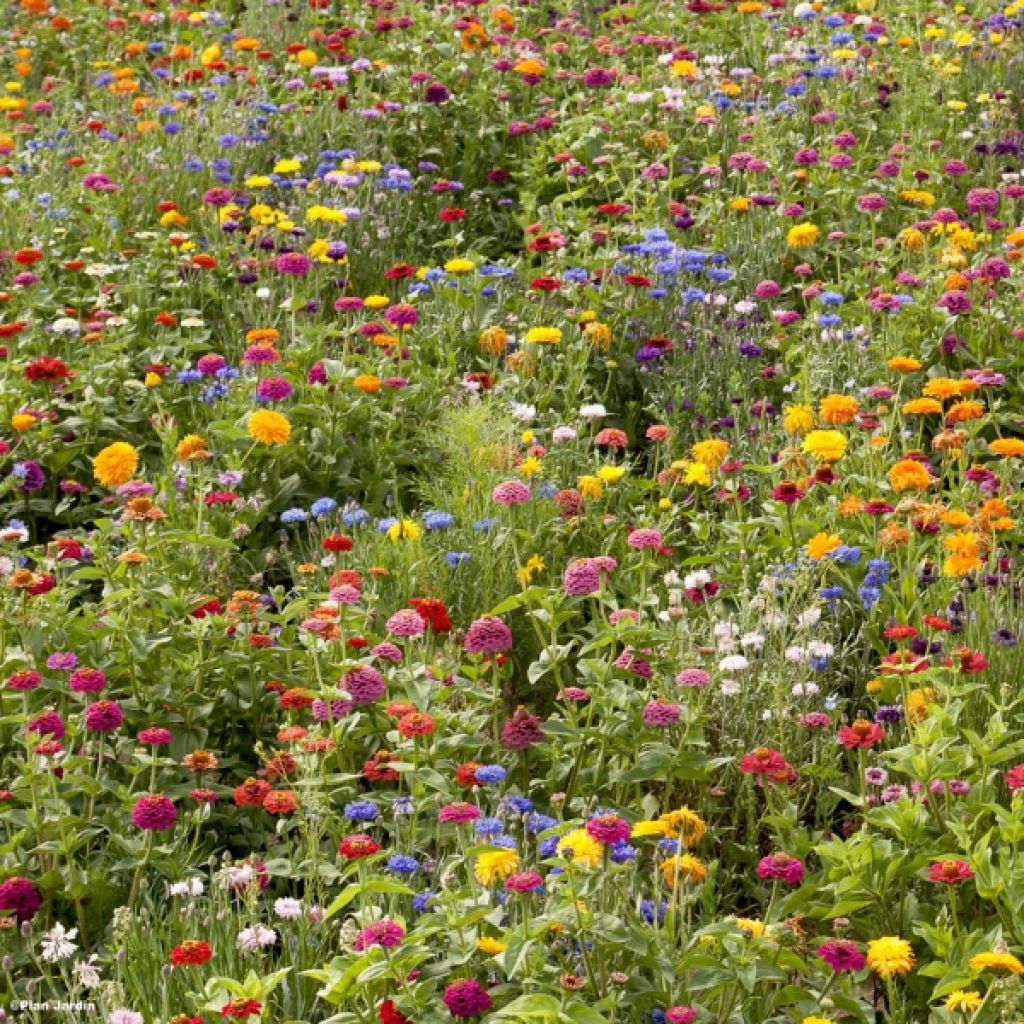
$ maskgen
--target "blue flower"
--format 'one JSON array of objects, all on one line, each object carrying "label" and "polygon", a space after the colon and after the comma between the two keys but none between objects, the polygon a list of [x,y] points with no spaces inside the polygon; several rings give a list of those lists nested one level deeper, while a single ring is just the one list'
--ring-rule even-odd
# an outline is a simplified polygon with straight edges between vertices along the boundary
[{"label": "blue flower", "polygon": [[455,518],[451,513],[433,510],[425,513],[423,518],[425,528],[430,531],[445,529],[453,525]]},{"label": "blue flower", "polygon": [[356,801],[345,804],[343,811],[345,818],[352,822],[368,822],[373,820],[377,817],[379,810],[376,804],[371,801]]},{"label": "blue flower", "polygon": [[555,856],[560,838],[557,836],[551,836],[541,841],[538,847],[538,852],[542,858],[549,858]]},{"label": "blue flower", "polygon": [[393,526],[397,525],[399,521],[396,517],[387,517],[380,520],[377,527],[377,533],[384,534]]},{"label": "blue flower", "polygon": [[430,891],[424,891],[414,896],[412,900],[413,907],[418,913],[431,912],[433,908],[430,904],[436,900],[436,895]]},{"label": "blue flower", "polygon": [[287,525],[290,525],[304,522],[308,516],[302,508],[291,508],[281,514],[281,522]]},{"label": "blue flower", "polygon": [[476,770],[475,775],[476,781],[481,783],[488,784],[500,783],[504,781],[507,775],[506,769],[499,765],[487,765]]},{"label": "blue flower", "polygon": [[419,862],[412,856],[401,854],[396,854],[389,858],[386,865],[388,870],[394,873],[408,875],[416,872],[419,868]]},{"label": "blue flower", "polygon": [[493,817],[485,817],[477,820],[474,824],[474,832],[480,836],[490,836],[501,835],[505,824],[499,818]]},{"label": "blue flower", "polygon": [[353,526],[365,524],[370,518],[369,513],[355,504],[346,507],[342,514],[342,520],[346,526]]},{"label": "blue flower", "polygon": [[558,825],[557,819],[534,811],[527,821],[527,829],[532,834],[537,834],[545,831]]},{"label": "blue flower", "polygon": [[638,855],[638,851],[626,842],[619,842],[612,847],[610,855],[610,859],[617,864],[622,864],[630,862],[636,859]]},{"label": "blue flower", "polygon": [[337,503],[334,499],[327,497],[323,497],[314,501],[310,508],[310,514],[317,518],[325,517],[337,509]]},{"label": "blue flower", "polygon": [[532,811],[533,807],[532,801],[524,797],[512,795],[505,798],[502,803],[502,809],[518,815],[526,814]]},{"label": "blue flower", "polygon": [[455,568],[469,561],[471,557],[470,552],[462,552],[452,551],[445,554],[445,560],[450,567]]}]

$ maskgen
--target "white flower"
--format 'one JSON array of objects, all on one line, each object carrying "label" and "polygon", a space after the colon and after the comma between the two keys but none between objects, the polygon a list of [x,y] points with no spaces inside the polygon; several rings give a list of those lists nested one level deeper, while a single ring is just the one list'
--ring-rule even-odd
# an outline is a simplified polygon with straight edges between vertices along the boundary
[{"label": "white flower", "polygon": [[749,667],[749,661],[742,655],[736,654],[732,654],[721,659],[718,666],[719,671],[726,673],[736,673],[746,671]]},{"label": "white flower", "polygon": [[680,586],[681,578],[676,570],[670,570],[663,575],[662,579],[665,586],[671,588]]},{"label": "white flower", "polygon": [[65,336],[77,335],[80,331],[80,326],[77,320],[67,317],[62,317],[54,321],[50,328],[56,333]]},{"label": "white flower", "polygon": [[[699,570],[688,574],[684,577],[683,584],[686,589],[701,589],[709,584],[712,580],[711,574],[705,570]],[[731,630],[735,629],[731,623],[718,623],[715,628],[715,636],[723,635],[718,632],[719,627],[726,627]]]},{"label": "white flower", "polygon": [[514,402],[512,406],[511,414],[514,419],[521,422],[527,422],[531,421],[536,417],[537,411],[535,406],[522,403]]},{"label": "white flower", "polygon": [[798,683],[793,686],[791,691],[794,696],[812,696],[820,693],[820,688],[815,682],[808,682],[806,683]]},{"label": "white flower", "polygon": [[303,905],[300,900],[292,898],[278,898],[274,904],[274,911],[277,916],[284,920],[295,920],[303,917]]},{"label": "white flower", "polygon": [[91,989],[97,987],[101,982],[100,970],[95,966],[95,962],[98,958],[96,954],[90,956],[88,961],[79,961],[74,964],[73,971],[76,976],[79,986],[86,989]]},{"label": "white flower", "polygon": [[190,878],[169,885],[168,889],[170,896],[179,896],[183,897],[192,896],[199,896],[203,894],[204,890],[204,884],[202,880],[198,878]]},{"label": "white flower", "polygon": [[258,952],[273,945],[277,940],[277,934],[275,930],[259,925],[255,925],[238,932],[237,941],[239,949],[243,952]]},{"label": "white flower", "polygon": [[719,689],[724,696],[737,696],[741,691],[741,686],[739,682],[734,680],[724,680]]},{"label": "white flower", "polygon": [[[716,623],[713,629],[713,635],[717,638],[724,638],[737,635],[739,631],[737,626],[733,623],[728,621],[721,621]],[[684,582],[684,586],[690,588],[689,576]]]},{"label": "white flower", "polygon": [[769,721],[773,715],[773,711],[769,708],[764,708],[761,713],[761,719],[764,721]]},{"label": "white flower", "polygon": [[801,613],[798,619],[798,624],[803,628],[811,628],[817,625],[821,617],[821,608],[818,606],[812,606]]},{"label": "white flower", "polygon": [[596,403],[582,405],[578,413],[583,419],[592,420],[600,419],[607,416],[607,408],[602,404]]},{"label": "white flower", "polygon": [[741,647],[756,650],[761,650],[765,642],[765,638],[763,634],[756,632],[743,634],[740,639],[740,643]]},{"label": "white flower", "polygon": [[47,962],[55,963],[68,958],[79,948],[72,940],[77,936],[77,927],[67,931],[58,921],[50,931],[43,934],[42,939],[42,959]]},{"label": "white flower", "polygon": [[552,433],[552,440],[556,443],[565,443],[574,440],[578,436],[576,430],[569,426],[557,426]]},{"label": "white flower", "polygon": [[794,645],[787,648],[784,653],[785,661],[790,664],[798,665],[802,664],[806,661],[807,653],[803,647],[798,645]]},{"label": "white flower", "polygon": [[808,651],[814,658],[828,658],[832,656],[834,652],[834,646],[826,642],[816,640],[812,640],[807,646]]}]

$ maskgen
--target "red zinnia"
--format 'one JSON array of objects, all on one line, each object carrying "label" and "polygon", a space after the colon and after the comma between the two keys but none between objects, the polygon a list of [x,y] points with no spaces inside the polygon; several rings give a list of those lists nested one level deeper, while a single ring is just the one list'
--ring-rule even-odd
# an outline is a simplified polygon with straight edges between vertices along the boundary
[{"label": "red zinnia", "polygon": [[251,1016],[259,1016],[262,1011],[262,1004],[255,999],[243,998],[237,998],[225,1005],[220,1011],[222,1017],[240,1020],[244,1020]]},{"label": "red zinnia", "polygon": [[426,623],[429,630],[435,633],[446,633],[450,631],[451,625],[446,606],[441,600],[434,598],[412,598],[409,603]]},{"label": "red zinnia", "polygon": [[236,807],[252,807],[261,806],[265,798],[272,788],[267,781],[250,777],[242,784],[235,788],[233,796]]},{"label": "red zinnia", "polygon": [[324,538],[322,545],[323,549],[329,552],[346,552],[351,550],[353,546],[352,542],[348,537],[338,534],[331,534]]},{"label": "red zinnia", "polygon": [[212,956],[212,949],[207,942],[199,940],[186,940],[172,949],[170,956],[171,963],[176,966],[188,965],[193,966],[198,966],[210,960]]},{"label": "red zinnia", "polygon": [[929,873],[929,881],[952,885],[972,878],[974,874],[969,865],[964,861],[957,859],[939,861],[931,865]]},{"label": "red zinnia", "polygon": [[371,856],[381,849],[380,845],[370,836],[364,833],[357,833],[346,837],[339,846],[339,854],[349,860],[355,860]]},{"label": "red zinnia", "polygon": [[393,1001],[389,999],[384,1002],[379,1011],[379,1019],[382,1024],[413,1024],[412,1020],[397,1010]]},{"label": "red zinnia", "polygon": [[864,719],[858,719],[850,725],[842,727],[839,731],[838,737],[841,744],[848,750],[861,749],[870,749],[885,738],[885,733],[881,726]]}]

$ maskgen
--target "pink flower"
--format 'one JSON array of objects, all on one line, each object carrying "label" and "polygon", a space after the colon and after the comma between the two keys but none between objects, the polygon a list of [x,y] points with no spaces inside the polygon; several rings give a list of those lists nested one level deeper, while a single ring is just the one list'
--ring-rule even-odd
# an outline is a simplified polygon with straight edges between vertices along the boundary
[{"label": "pink flower", "polygon": [[957,859],[939,861],[931,865],[929,873],[929,881],[951,885],[968,880],[974,876],[972,869],[965,861]]},{"label": "pink flower", "polygon": [[401,925],[391,919],[384,919],[374,922],[359,932],[353,945],[353,949],[358,953],[374,946],[380,946],[386,949],[394,948],[400,944],[405,936],[405,932]]},{"label": "pink flower", "polygon": [[697,1014],[693,1008],[686,1006],[674,1006],[669,1008],[665,1012],[665,1018],[668,1024],[691,1024],[696,1018]]},{"label": "pink flower", "polygon": [[825,942],[817,947],[817,953],[835,972],[848,971],[855,972],[859,971],[864,967],[866,960],[865,956],[852,941],[839,939]]},{"label": "pink flower", "polygon": [[499,504],[510,506],[524,503],[530,500],[531,494],[530,488],[523,482],[515,480],[509,480],[498,484],[493,488],[491,496],[493,501]]},{"label": "pink flower", "polygon": [[627,821],[613,814],[604,814],[591,819],[587,822],[586,831],[593,839],[606,846],[613,846],[618,843],[627,841],[631,834],[631,827]]},{"label": "pink flower", "polygon": [[804,866],[800,860],[781,851],[763,858],[759,862],[756,870],[759,877],[763,879],[779,880],[791,885],[799,885],[804,879]]},{"label": "pink flower", "polygon": [[512,634],[507,625],[499,618],[495,616],[484,616],[472,622],[467,631],[464,642],[465,650],[471,654],[493,654],[505,652],[511,648],[513,644]]},{"label": "pink flower", "polygon": [[166,796],[149,794],[139,797],[134,804],[131,814],[132,823],[144,831],[166,831],[173,826],[177,818],[176,810],[172,801]]}]

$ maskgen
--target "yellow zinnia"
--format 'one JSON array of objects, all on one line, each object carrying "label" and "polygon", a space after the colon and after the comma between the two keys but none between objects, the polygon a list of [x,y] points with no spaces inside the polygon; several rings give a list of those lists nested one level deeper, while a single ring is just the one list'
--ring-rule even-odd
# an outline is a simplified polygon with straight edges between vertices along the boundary
[{"label": "yellow zinnia", "polygon": [[104,487],[116,487],[129,481],[133,476],[139,464],[139,455],[135,447],[126,442],[116,442],[101,450],[93,459],[93,470],[95,479]]},{"label": "yellow zinnia", "polygon": [[809,247],[815,244],[820,234],[819,228],[811,222],[805,222],[792,226],[787,233],[786,241],[788,248],[797,249]]},{"label": "yellow zinnia", "polygon": [[474,867],[474,872],[477,879],[482,885],[490,885],[497,881],[503,881],[518,869],[520,861],[518,853],[514,850],[502,848],[481,853],[476,859]]},{"label": "yellow zinnia", "polygon": [[794,435],[804,434],[812,430],[814,423],[814,413],[812,407],[806,404],[795,404],[785,407],[783,415],[783,427],[787,434]]},{"label": "yellow zinnia", "polygon": [[867,949],[867,961],[869,968],[885,979],[906,974],[913,969],[915,962],[915,955],[909,943],[903,939],[892,935],[869,941]]},{"label": "yellow zinnia", "polygon": [[576,829],[561,838],[557,846],[557,852],[560,857],[570,861],[573,865],[582,867],[593,868],[601,864],[603,857],[603,848],[600,843],[591,836],[583,829]]},{"label": "yellow zinnia", "polygon": [[822,462],[838,462],[846,452],[848,442],[845,436],[841,432],[834,430],[816,430],[807,434],[802,445],[803,452]]},{"label": "yellow zinnia", "polygon": [[707,875],[707,870],[704,864],[695,856],[688,854],[671,856],[661,864],[661,871],[665,882],[671,889],[678,881],[684,883],[698,884],[704,881]]}]

